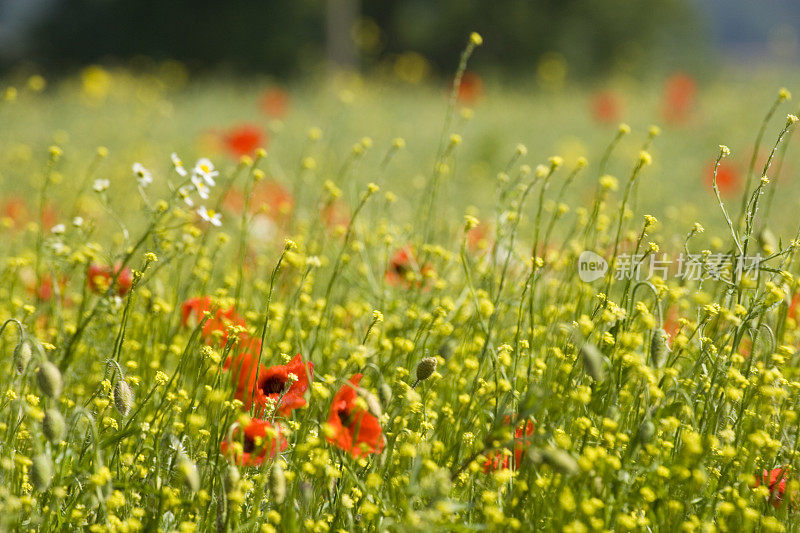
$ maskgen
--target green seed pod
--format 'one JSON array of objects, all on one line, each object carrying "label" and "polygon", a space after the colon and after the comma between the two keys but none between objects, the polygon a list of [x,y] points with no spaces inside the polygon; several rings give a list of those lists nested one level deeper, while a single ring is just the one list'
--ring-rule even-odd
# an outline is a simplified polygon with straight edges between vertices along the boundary
[{"label": "green seed pod", "polygon": [[226,470],[223,476],[223,485],[225,489],[226,493],[230,493],[231,491],[235,490],[238,485],[241,478],[240,474],[237,468],[233,465],[229,465]]},{"label": "green seed pod", "polygon": [[198,471],[194,463],[186,457],[180,457],[177,467],[180,477],[188,489],[192,492],[197,492],[200,488],[200,480]]},{"label": "green seed pod", "polygon": [[423,381],[429,378],[433,373],[436,369],[438,361],[435,357],[426,357],[421,359],[417,366],[416,371],[416,377],[418,382]]},{"label": "green seed pod", "polygon": [[656,368],[662,368],[666,362],[670,351],[667,344],[667,335],[664,329],[658,328],[653,331],[650,348],[650,357],[651,365]]},{"label": "green seed pod", "polygon": [[283,502],[286,496],[286,480],[284,471],[279,462],[280,461],[275,461],[271,470],[269,481],[269,485],[270,493],[275,503],[280,504]]},{"label": "green seed pod", "polygon": [[583,345],[580,351],[586,372],[591,376],[594,381],[601,382],[605,378],[604,360],[603,356],[599,350],[593,344],[587,343]]},{"label": "green seed pod", "polygon": [[541,451],[541,458],[543,462],[549,465],[555,470],[565,475],[573,475],[579,473],[579,467],[576,460],[566,451],[559,449],[550,447]]},{"label": "green seed pod", "polygon": [[392,398],[392,389],[388,384],[384,382],[379,386],[378,391],[379,398],[382,405],[388,405]]},{"label": "green seed pod", "polygon": [[14,348],[13,359],[15,368],[18,373],[21,374],[25,371],[31,359],[32,355],[30,344],[26,341],[22,341]]},{"label": "green seed pod", "polygon": [[58,368],[53,363],[46,361],[37,369],[37,373],[36,377],[38,385],[43,394],[48,397],[54,399],[58,398],[62,389],[62,377]]},{"label": "green seed pod", "polygon": [[114,405],[118,412],[124,416],[127,416],[134,404],[134,394],[131,388],[125,380],[121,379],[116,382],[113,390],[114,398]]},{"label": "green seed pod", "polygon": [[62,442],[66,429],[66,425],[63,415],[55,408],[50,408],[45,413],[42,423],[42,430],[47,440],[54,444]]},{"label": "green seed pod", "polygon": [[31,483],[37,491],[45,491],[50,485],[53,475],[52,465],[50,460],[45,454],[39,454],[32,458],[32,464],[30,474]]},{"label": "green seed pod", "polygon": [[656,432],[656,428],[653,422],[648,418],[642,422],[639,428],[638,433],[639,442],[642,444],[646,444],[650,442],[654,437]]}]

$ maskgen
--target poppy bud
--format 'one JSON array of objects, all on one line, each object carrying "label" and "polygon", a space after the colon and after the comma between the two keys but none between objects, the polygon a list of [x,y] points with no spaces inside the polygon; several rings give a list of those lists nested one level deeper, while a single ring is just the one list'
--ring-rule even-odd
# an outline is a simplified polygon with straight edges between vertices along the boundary
[{"label": "poppy bud", "polygon": [[576,460],[566,451],[559,449],[550,447],[540,451],[541,457],[541,462],[548,464],[555,470],[565,475],[573,475],[579,472],[579,467]]},{"label": "poppy bud", "polygon": [[639,440],[642,444],[646,444],[650,442],[655,435],[656,429],[654,424],[648,417],[640,426],[638,432],[638,436]]},{"label": "poppy bud", "polygon": [[659,368],[663,367],[666,362],[669,353],[669,349],[667,345],[667,335],[664,329],[658,328],[653,331],[650,349],[650,358],[652,366]]},{"label": "poppy bud", "polygon": [[758,235],[758,241],[760,246],[765,253],[769,254],[773,254],[779,250],[779,244],[777,239],[773,233],[768,228],[764,228]]},{"label": "poppy bud", "polygon": [[126,381],[121,379],[116,382],[114,389],[114,404],[119,413],[126,417],[134,403],[134,395],[132,390]]},{"label": "poppy bud", "polygon": [[40,389],[44,395],[55,400],[60,395],[62,388],[62,377],[58,368],[52,363],[46,360],[37,370],[37,382]]},{"label": "poppy bud", "polygon": [[52,443],[58,443],[62,441],[66,428],[66,424],[63,416],[57,409],[51,408],[46,411],[42,424],[43,435]]},{"label": "poppy bud", "polygon": [[226,470],[223,477],[223,483],[226,493],[230,493],[232,491],[237,487],[239,482],[241,478],[240,474],[237,468],[233,465],[229,465]]},{"label": "poppy bud", "polygon": [[384,382],[379,386],[378,391],[380,401],[382,405],[388,405],[392,398],[392,389],[388,384]]},{"label": "poppy bud", "polygon": [[421,359],[417,366],[416,371],[416,377],[418,382],[423,381],[429,378],[433,373],[436,369],[438,360],[434,357],[426,357]]},{"label": "poppy bud", "polygon": [[597,348],[593,344],[585,343],[580,351],[586,372],[591,376],[593,380],[598,382],[603,380],[605,375],[603,356]]},{"label": "poppy bud", "polygon": [[283,469],[278,461],[275,461],[271,470],[269,481],[269,487],[271,495],[276,504],[280,504],[283,502],[286,496],[286,478]]},{"label": "poppy bud", "polygon": [[49,458],[45,454],[40,454],[33,457],[30,475],[32,484],[37,491],[44,491],[49,487],[53,476],[52,465]]},{"label": "poppy bud", "polygon": [[192,461],[185,457],[180,457],[177,468],[181,478],[187,487],[192,492],[197,492],[200,488],[200,478],[196,466]]},{"label": "poppy bud", "polygon": [[15,368],[19,374],[23,373],[27,367],[32,355],[30,345],[28,342],[22,341],[14,349],[13,357]]}]

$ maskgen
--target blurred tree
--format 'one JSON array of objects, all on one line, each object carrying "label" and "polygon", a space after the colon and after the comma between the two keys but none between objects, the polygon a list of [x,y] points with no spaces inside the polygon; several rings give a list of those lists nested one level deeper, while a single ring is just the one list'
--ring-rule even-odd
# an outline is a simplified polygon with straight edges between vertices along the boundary
[{"label": "blurred tree", "polygon": [[542,68],[542,60],[565,59],[572,75],[593,75],[614,69],[631,70],[643,65],[663,65],[697,55],[702,36],[692,0],[385,0],[359,3],[361,16],[355,16],[359,0],[294,0],[290,2],[271,0],[55,0],[32,34],[33,41],[26,58],[50,68],[68,68],[93,62],[142,56],[183,60],[193,69],[228,67],[246,72],[261,71],[283,76],[314,69],[326,56],[355,62],[354,39],[363,53],[362,66],[411,51],[423,55],[441,72],[451,72],[471,30],[483,34],[485,45],[475,62],[516,73],[532,73]]}]

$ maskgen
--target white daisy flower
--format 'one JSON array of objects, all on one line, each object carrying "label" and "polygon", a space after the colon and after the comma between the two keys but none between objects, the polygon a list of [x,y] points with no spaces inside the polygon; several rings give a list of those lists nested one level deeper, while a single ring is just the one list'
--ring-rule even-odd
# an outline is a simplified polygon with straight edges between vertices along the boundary
[{"label": "white daisy flower", "polygon": [[215,168],[212,162],[207,158],[202,158],[197,161],[193,170],[194,174],[198,175],[204,179],[208,185],[212,187],[216,185],[214,178],[220,174]]},{"label": "white daisy flower", "polygon": [[174,168],[177,173],[182,177],[186,177],[188,173],[184,167],[182,161],[176,153],[172,153],[170,157]]},{"label": "white daisy flower", "polygon": [[190,178],[195,188],[199,195],[203,199],[208,199],[210,192],[210,188],[204,180],[204,179],[199,176],[195,174]]},{"label": "white daisy flower", "polygon": [[57,224],[51,228],[51,232],[55,234],[61,234],[65,233],[66,229],[65,225],[63,224]]},{"label": "white daisy flower", "polygon": [[193,190],[191,186],[187,185],[179,188],[178,193],[185,203],[190,207],[194,207],[194,202],[192,198],[191,199],[191,194]]},{"label": "white daisy flower", "polygon": [[73,226],[77,227],[81,227],[83,225],[84,221],[85,220],[82,217],[78,216],[75,217],[74,217],[72,222]]},{"label": "white daisy flower", "polygon": [[110,185],[110,181],[107,179],[95,179],[93,185],[94,191],[99,193],[104,191],[108,189]]},{"label": "white daisy flower", "polygon": [[207,210],[205,206],[201,206],[197,211],[197,212],[202,219],[210,223],[215,226],[221,226],[221,213],[217,213],[213,210]]},{"label": "white daisy flower", "polygon": [[137,179],[139,183],[142,187],[146,187],[153,182],[152,175],[144,166],[137,162],[132,165],[132,170]]}]

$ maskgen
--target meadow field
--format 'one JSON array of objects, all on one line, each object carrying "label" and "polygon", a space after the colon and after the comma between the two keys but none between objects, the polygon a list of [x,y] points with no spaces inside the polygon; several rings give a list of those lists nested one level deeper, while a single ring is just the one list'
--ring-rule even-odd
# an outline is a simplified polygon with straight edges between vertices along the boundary
[{"label": "meadow field", "polygon": [[94,66],[55,81],[27,71],[0,81],[0,243],[0,531],[800,531],[800,317],[800,191],[794,91],[800,79],[765,70],[758,79],[728,70],[701,78],[684,73],[579,84],[562,81],[556,65],[513,83],[461,68],[452,81],[411,83],[414,77],[341,74],[293,83],[238,77],[189,78],[180,64],[165,62],[129,69]]}]

